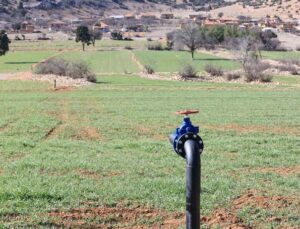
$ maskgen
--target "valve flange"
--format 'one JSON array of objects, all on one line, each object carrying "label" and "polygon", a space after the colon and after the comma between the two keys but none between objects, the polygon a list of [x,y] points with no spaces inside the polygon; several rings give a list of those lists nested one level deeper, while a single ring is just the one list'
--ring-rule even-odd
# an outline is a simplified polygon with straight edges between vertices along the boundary
[{"label": "valve flange", "polygon": [[199,127],[193,125],[188,116],[190,114],[194,114],[200,112],[197,110],[182,110],[184,111],[180,111],[176,112],[176,114],[185,115],[182,125],[175,130],[170,136],[170,141],[173,146],[175,152],[182,157],[185,158],[184,143],[188,140],[195,140],[199,145],[199,153],[202,153],[204,146],[203,142],[200,136],[198,135],[199,131]]}]

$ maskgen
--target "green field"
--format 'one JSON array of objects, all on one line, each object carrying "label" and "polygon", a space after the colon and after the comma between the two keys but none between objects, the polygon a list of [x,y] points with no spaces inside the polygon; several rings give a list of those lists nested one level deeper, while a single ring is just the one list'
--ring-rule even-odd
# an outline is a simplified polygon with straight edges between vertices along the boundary
[{"label": "green field", "polygon": [[[82,46],[81,43],[77,43],[73,40],[68,41],[64,40],[60,41],[56,40],[42,41],[14,41],[13,39],[10,48],[13,51],[36,51],[49,50],[53,51],[70,50],[82,50]],[[131,48],[138,49],[146,49],[147,41],[124,41],[104,40],[96,41],[95,46],[91,45],[86,47],[86,51],[109,50],[123,50],[126,46],[130,46]]]},{"label": "green field", "polygon": [[262,56],[267,59],[281,60],[296,59],[300,60],[300,52],[298,51],[289,51],[285,52],[279,51],[274,51],[270,52],[264,51],[263,53],[262,51]]},{"label": "green field", "polygon": [[137,73],[141,71],[138,66],[132,59],[132,53],[128,51],[92,51],[88,52],[76,51],[71,52],[66,52],[60,56],[64,58],[77,60],[79,59],[83,60],[88,63],[95,73],[113,73],[118,74],[127,72],[128,73]]},{"label": "green field", "polygon": [[[183,120],[173,112],[181,109],[194,108],[200,109],[200,114],[192,116],[192,121],[200,126],[205,148],[202,158],[202,198],[201,202],[202,228],[300,228],[300,114],[300,76],[275,76],[271,84],[222,83],[204,82],[183,82],[145,79],[137,76],[143,65],[149,64],[158,72],[169,74],[178,71],[184,63],[192,63],[201,73],[207,63],[228,70],[240,68],[237,62],[200,52],[196,53],[194,61],[188,52],[162,51],[145,51],[145,42],[124,42],[103,40],[87,48],[86,52],[81,52],[81,45],[72,41],[13,42],[7,55],[0,57],[0,73],[27,72],[36,64],[53,56],[58,56],[68,59],[86,61],[97,75],[97,83],[90,86],[53,90],[51,84],[34,81],[0,81],[0,228],[140,228],[184,228],[185,198],[185,161],[174,153],[167,137]],[[264,58],[277,59],[298,57],[299,52],[263,52]],[[125,50],[125,46],[132,46],[133,51]]]},{"label": "green field", "polygon": [[[160,225],[166,229],[168,215],[173,220],[170,228],[184,227],[185,195],[185,161],[174,153],[167,137],[181,122],[182,118],[174,115],[174,111],[186,108],[199,108],[201,113],[192,117],[193,123],[201,125],[201,135],[206,146],[202,158],[202,198],[201,207],[203,215],[210,216],[217,209],[237,217],[240,224],[254,228],[269,228],[300,227],[299,191],[300,187],[298,172],[284,174],[279,171],[297,170],[300,162],[300,98],[299,81],[297,77],[275,77],[279,85],[256,85],[221,83],[194,83],[148,80],[133,76],[102,76],[94,86],[66,91],[53,91],[50,85],[38,82],[0,81],[0,227],[16,228],[20,227],[55,228],[62,227],[97,228],[134,228],[140,226],[151,228]],[[240,196],[249,197],[249,202],[236,203]],[[141,209],[154,209],[162,214],[152,214],[152,210],[141,211]],[[129,216],[112,209],[127,210]],[[128,217],[136,212],[134,220]],[[232,223],[225,220],[222,225]]]},{"label": "green field", "polygon": [[155,71],[160,72],[178,72],[183,65],[188,63],[193,65],[199,71],[203,71],[205,66],[205,65],[209,64],[221,67],[227,70],[230,70],[239,68],[239,63],[235,62],[228,59],[222,58],[204,53],[195,53],[195,60],[192,60],[190,52],[176,51],[135,51],[135,53],[138,58],[143,65],[150,65],[154,67]]},{"label": "green field", "polygon": [[5,55],[6,56],[1,56],[0,61],[0,73],[3,72],[7,73],[8,72],[14,72],[27,71],[31,70],[32,66],[54,55],[57,52],[51,51],[19,51],[17,52],[10,52]]}]

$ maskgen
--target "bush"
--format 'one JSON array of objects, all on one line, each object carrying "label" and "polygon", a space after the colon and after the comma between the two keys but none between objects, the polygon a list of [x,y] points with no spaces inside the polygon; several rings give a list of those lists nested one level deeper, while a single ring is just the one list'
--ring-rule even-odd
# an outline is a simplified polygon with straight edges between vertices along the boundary
[{"label": "bush", "polygon": [[296,51],[300,51],[300,46],[297,46],[296,49]]},{"label": "bush", "polygon": [[163,50],[163,47],[161,43],[159,42],[148,42],[147,46],[148,50]]},{"label": "bush", "polygon": [[[249,82],[258,80],[262,82],[269,82],[272,80],[272,76],[269,76],[263,72],[269,68],[270,68],[270,64],[262,62],[256,59],[248,59],[244,65],[244,69],[245,73],[246,81]],[[269,81],[265,81],[268,80],[269,78]]]},{"label": "bush", "polygon": [[296,65],[300,66],[300,60],[296,59],[283,59],[285,60],[280,60],[280,62],[286,65]]},{"label": "bush", "polygon": [[114,40],[123,40],[123,34],[119,31],[115,31],[117,30],[111,32],[111,39]]},{"label": "bush", "polygon": [[216,67],[210,64],[206,64],[208,65],[205,65],[205,71],[211,75],[212,76],[223,76],[224,73],[221,67]]},{"label": "bush", "polygon": [[262,82],[272,82],[273,76],[269,74],[262,74],[259,80]]},{"label": "bush", "polygon": [[144,68],[144,72],[147,74],[153,74],[155,72],[154,69],[151,65],[145,65]]},{"label": "bush", "polygon": [[197,77],[197,72],[195,68],[190,64],[185,64],[181,69],[179,72],[179,75],[183,78],[193,78]]},{"label": "bush", "polygon": [[297,75],[299,73],[297,67],[298,66],[300,66],[300,61],[295,59],[291,59],[287,60],[281,60],[282,65],[281,65],[277,68],[281,71],[285,71],[289,72],[293,75]]},{"label": "bush", "polygon": [[76,61],[68,61],[64,59],[60,58],[53,58],[45,62],[38,64],[36,68],[35,69],[35,73],[38,74],[51,74],[61,76],[67,76],[73,78],[73,79],[84,78],[88,81],[92,82],[96,82],[96,78],[95,74],[91,71],[88,64],[80,60]]},{"label": "bush", "polygon": [[127,50],[133,50],[133,49],[130,45],[126,45],[124,48]]},{"label": "bush", "polygon": [[238,73],[229,73],[225,75],[227,76],[226,77],[228,81],[234,80],[237,79],[238,79],[242,76]]}]

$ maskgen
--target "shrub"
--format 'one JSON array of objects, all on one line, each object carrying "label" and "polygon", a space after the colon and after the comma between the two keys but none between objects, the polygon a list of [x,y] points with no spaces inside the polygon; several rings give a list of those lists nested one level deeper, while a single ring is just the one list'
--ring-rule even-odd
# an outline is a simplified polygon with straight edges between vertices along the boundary
[{"label": "shrub", "polygon": [[205,65],[205,71],[211,75],[212,76],[223,76],[224,73],[221,67],[216,67],[210,64],[206,64],[208,65]]},{"label": "shrub", "polygon": [[300,51],[300,46],[297,46],[296,49],[296,51]]},{"label": "shrub", "polygon": [[291,73],[293,75],[297,75],[299,73],[297,67],[297,65],[300,66],[300,61],[295,59],[290,59],[288,60],[283,60],[279,61],[283,64],[278,67],[278,69],[281,71],[287,71]]},{"label": "shrub", "polygon": [[193,78],[197,77],[197,70],[190,64],[186,64],[180,69],[179,74],[182,78]]},{"label": "shrub", "polygon": [[234,80],[237,79],[238,79],[242,76],[238,73],[229,73],[225,75],[227,76],[226,77],[228,81]]},{"label": "shrub", "polygon": [[151,65],[145,65],[144,68],[144,72],[147,74],[153,74],[155,72],[154,69]]},{"label": "shrub", "polygon": [[111,32],[111,39],[114,40],[123,40],[123,34],[119,31],[115,31],[117,30]]},{"label": "shrub", "polygon": [[296,59],[283,59],[285,60],[280,60],[280,62],[286,65],[296,65],[300,66],[300,60]]},{"label": "shrub", "polygon": [[161,43],[159,42],[148,42],[147,46],[148,50],[163,50],[163,47]]},{"label": "shrub", "polygon": [[95,74],[91,71],[88,64],[80,60],[76,61],[68,61],[64,59],[60,58],[53,58],[45,62],[38,64],[36,68],[35,69],[35,73],[38,74],[51,74],[61,76],[67,76],[73,78],[73,79],[84,78],[88,81],[92,82],[96,82],[96,78]]},{"label": "shrub", "polygon": [[272,82],[273,76],[269,74],[262,74],[259,80],[262,82]]},{"label": "shrub", "polygon": [[262,82],[271,82],[269,81],[265,81],[268,79],[272,80],[272,76],[267,76],[267,74],[263,72],[269,68],[270,68],[270,64],[262,62],[256,59],[251,59],[247,60],[243,67],[245,72],[246,81],[249,82],[258,80]]},{"label": "shrub", "polygon": [[133,50],[133,49],[130,45],[126,45],[124,48],[128,50]]},{"label": "shrub", "polygon": [[35,73],[38,74],[52,74],[60,76],[65,76],[67,75],[66,72],[68,68],[68,63],[64,59],[58,58],[53,58],[51,59],[46,61],[37,65],[37,66],[35,69]]}]

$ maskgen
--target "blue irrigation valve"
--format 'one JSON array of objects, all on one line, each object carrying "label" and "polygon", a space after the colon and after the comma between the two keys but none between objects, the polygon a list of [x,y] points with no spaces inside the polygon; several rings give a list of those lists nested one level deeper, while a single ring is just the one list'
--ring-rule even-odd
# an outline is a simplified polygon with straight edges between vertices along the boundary
[{"label": "blue irrigation valve", "polygon": [[182,125],[175,130],[169,137],[170,141],[173,146],[175,152],[182,157],[185,158],[184,143],[188,140],[195,140],[199,145],[199,153],[201,154],[204,148],[204,145],[202,140],[200,136],[198,135],[199,131],[199,127],[193,125],[188,115],[191,114],[199,113],[199,111],[197,110],[183,110],[185,111],[180,111],[176,112],[176,114],[185,115],[183,121]]}]

